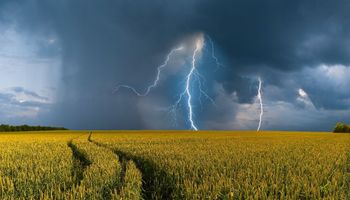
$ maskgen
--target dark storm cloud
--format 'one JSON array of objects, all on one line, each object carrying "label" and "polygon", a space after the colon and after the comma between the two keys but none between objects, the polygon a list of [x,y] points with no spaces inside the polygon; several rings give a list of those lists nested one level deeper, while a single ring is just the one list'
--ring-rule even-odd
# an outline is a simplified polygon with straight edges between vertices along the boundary
[{"label": "dark storm cloud", "polygon": [[201,25],[205,31],[213,37],[224,51],[234,62],[240,66],[244,65],[247,67],[266,66],[284,70],[294,70],[298,68],[320,63],[331,64],[349,64],[350,60],[349,55],[349,47],[346,46],[349,42],[349,15],[350,2],[346,1],[282,1],[271,0],[267,1],[222,1],[218,3],[215,1],[210,1],[199,5],[199,13],[203,14],[198,16],[197,23]]},{"label": "dark storm cloud", "polygon": [[348,11],[350,7],[350,1],[280,1],[271,0],[267,1],[219,1],[209,1],[200,4],[198,9],[200,14],[196,17],[196,23],[212,37],[230,60],[230,66],[234,69],[224,82],[228,91],[237,91],[239,95],[239,99],[245,99],[248,103],[255,93],[247,92],[246,86],[251,82],[247,80],[237,77],[243,73],[251,73],[264,76],[265,75],[269,82],[280,82],[285,80],[285,77],[279,76],[271,77],[271,75],[266,73],[271,68],[277,70],[275,74],[279,71],[294,71],[308,66],[313,67],[322,64],[338,64],[349,65],[350,61],[349,19],[350,15]]},{"label": "dark storm cloud", "polygon": [[[143,128],[142,119],[136,106],[138,99],[126,94],[120,95],[111,95],[113,88],[117,83],[128,83],[140,87],[153,78],[156,65],[161,63],[167,51],[175,45],[178,39],[185,34],[178,31],[184,29],[180,24],[172,20],[176,16],[164,9],[167,5],[159,1],[153,3],[145,2],[144,3],[127,1],[109,1],[109,3],[77,1],[64,3],[57,8],[56,5],[49,5],[49,9],[53,9],[57,31],[63,46],[64,66],[63,77],[64,81],[62,94],[65,103],[63,107],[74,112],[73,114],[68,114],[64,110],[61,116],[70,115],[64,123],[69,123],[69,127],[106,128],[119,128],[126,129]],[[60,12],[65,9],[65,14]],[[167,10],[172,11],[171,6]]]},{"label": "dark storm cloud", "polygon": [[[22,29],[34,35],[55,36],[61,47],[62,61],[62,81],[56,106],[51,117],[63,125],[72,128],[119,128],[123,129],[147,127],[137,106],[140,100],[129,93],[112,94],[113,86],[119,83],[127,83],[143,89],[144,84],[152,81],[156,68],[171,48],[177,45],[182,38],[197,32],[202,31],[211,36],[225,61],[226,68],[216,79],[223,87],[228,94],[236,94],[239,103],[251,103],[256,93],[256,76],[262,76],[265,84],[276,86],[273,99],[293,102],[297,94],[295,90],[302,86],[311,94],[310,98],[320,106],[334,104],[334,101],[315,94],[320,90],[310,82],[302,81],[301,77],[291,76],[289,72],[301,71],[306,67],[314,68],[322,64],[341,64],[346,66],[350,64],[349,35],[350,2],[345,0],[328,1],[283,1],[273,0],[263,1],[257,0],[189,1],[185,0],[173,1],[156,0],[152,1],[85,1],[81,0],[71,1],[33,1],[17,1],[0,4],[4,8],[11,12]],[[160,88],[159,93],[167,94],[169,100],[172,94],[165,88]],[[38,54],[53,51],[50,47],[44,46]],[[214,113],[219,119],[221,114]]]}]

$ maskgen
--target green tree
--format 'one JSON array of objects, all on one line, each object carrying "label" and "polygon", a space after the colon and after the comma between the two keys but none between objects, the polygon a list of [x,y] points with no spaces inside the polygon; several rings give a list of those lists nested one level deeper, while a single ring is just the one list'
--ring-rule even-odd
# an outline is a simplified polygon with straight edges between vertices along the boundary
[{"label": "green tree", "polygon": [[339,122],[338,122],[335,127],[333,132],[338,133],[345,133],[350,132],[350,127],[347,125],[343,123]]}]

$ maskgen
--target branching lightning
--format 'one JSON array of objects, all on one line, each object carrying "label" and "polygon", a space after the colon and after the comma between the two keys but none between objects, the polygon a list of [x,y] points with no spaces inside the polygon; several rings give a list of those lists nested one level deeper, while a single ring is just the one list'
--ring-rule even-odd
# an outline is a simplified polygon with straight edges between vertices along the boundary
[{"label": "branching lightning", "polygon": [[184,89],[179,96],[179,97],[175,103],[171,108],[171,110],[175,115],[175,120],[176,118],[176,111],[179,105],[186,96],[187,99],[186,104],[188,112],[188,120],[190,124],[192,130],[193,130],[197,131],[198,129],[197,125],[195,123],[193,117],[194,119],[192,100],[192,86],[193,80],[199,81],[198,82],[198,86],[200,91],[200,95],[205,95],[206,97],[211,99],[201,88],[201,80],[199,79],[203,78],[199,73],[197,70],[196,65],[196,58],[198,53],[202,50],[204,43],[202,38],[197,38],[194,51],[193,51],[190,70],[186,76],[185,81],[185,87]]},{"label": "branching lightning", "polygon": [[[161,73],[168,64],[174,53],[178,51],[185,50],[191,50],[191,62],[186,66],[190,66],[184,78],[184,86],[177,99],[173,105],[169,109],[173,116],[176,124],[176,114],[178,109],[182,104],[186,106],[187,116],[187,120],[189,124],[191,129],[197,131],[199,127],[195,121],[195,101],[199,101],[201,107],[203,107],[201,98],[204,97],[208,100],[214,105],[216,105],[214,101],[205,91],[202,87],[203,87],[206,80],[205,77],[200,74],[197,67],[197,63],[198,57],[202,52],[204,44],[204,34],[199,34],[195,39],[195,44],[192,52],[192,46],[181,46],[177,48],[172,49],[167,56],[163,64],[158,67],[156,77],[152,84],[148,86],[144,93],[140,92],[133,87],[129,85],[119,85],[115,88],[114,92],[118,92],[121,88],[125,88],[130,90],[138,96],[143,97],[148,95],[152,89],[154,89],[159,84]],[[214,60],[218,68],[223,65],[221,64],[215,54],[214,43],[208,35],[207,37],[210,41],[211,47],[211,56]],[[194,96],[198,94],[200,96]]]},{"label": "branching lightning", "polygon": [[170,59],[173,54],[177,51],[183,50],[184,48],[185,47],[181,46],[180,47],[172,49],[167,55],[166,59],[163,64],[157,67],[157,74],[155,79],[151,85],[149,85],[144,93],[142,93],[138,91],[133,87],[129,85],[119,85],[115,88],[114,92],[120,91],[118,89],[125,88],[130,90],[138,96],[142,96],[140,97],[147,96],[150,92],[150,91],[158,85],[160,78],[161,73],[163,69],[167,66]]},{"label": "branching lightning", "polygon": [[261,126],[262,122],[262,118],[264,113],[263,105],[262,94],[262,81],[260,77],[258,79],[258,92],[257,97],[259,101],[260,107],[259,123],[257,129],[257,131],[260,131]]},{"label": "branching lightning", "polygon": [[224,67],[224,65],[220,63],[218,58],[216,57],[215,50],[214,42],[213,41],[209,35],[206,35],[206,36],[208,39],[211,45],[211,56],[215,62],[216,64],[216,68],[217,66],[216,70],[217,70],[221,67]]}]

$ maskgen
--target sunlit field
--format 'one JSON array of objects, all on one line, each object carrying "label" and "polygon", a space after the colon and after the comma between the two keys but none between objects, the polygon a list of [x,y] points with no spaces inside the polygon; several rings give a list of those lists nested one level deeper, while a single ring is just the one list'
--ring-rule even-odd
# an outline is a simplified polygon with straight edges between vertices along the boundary
[{"label": "sunlit field", "polygon": [[93,131],[91,135],[89,131],[56,131],[50,132],[0,133],[0,199],[345,199],[349,198],[350,182],[350,134],[296,132],[202,131],[197,132],[189,131]]}]

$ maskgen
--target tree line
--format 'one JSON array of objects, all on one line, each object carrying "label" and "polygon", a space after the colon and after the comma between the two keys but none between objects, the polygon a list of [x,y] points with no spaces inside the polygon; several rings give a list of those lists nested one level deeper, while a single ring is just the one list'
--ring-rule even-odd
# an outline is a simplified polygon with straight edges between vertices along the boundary
[{"label": "tree line", "polygon": [[338,122],[335,127],[333,132],[338,133],[350,133],[350,126],[346,124],[339,122]]},{"label": "tree line", "polygon": [[22,125],[16,126],[4,124],[1,124],[0,127],[0,132],[7,132],[24,131],[39,131],[56,130],[69,130],[63,127],[56,127],[40,126],[36,126]]}]

